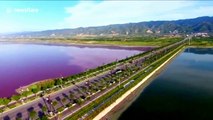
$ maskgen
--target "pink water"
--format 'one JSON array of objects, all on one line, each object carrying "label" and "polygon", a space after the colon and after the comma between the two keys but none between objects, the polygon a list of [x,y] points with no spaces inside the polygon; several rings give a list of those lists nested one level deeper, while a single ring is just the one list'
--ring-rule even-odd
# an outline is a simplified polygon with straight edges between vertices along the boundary
[{"label": "pink water", "polygon": [[10,96],[15,93],[15,89],[16,89],[22,86],[30,84],[37,81],[51,78],[55,78],[63,76],[67,76],[79,73],[84,71],[88,69],[94,68],[103,64],[109,63],[113,61],[125,58],[144,51],[144,50],[148,50],[151,48],[133,48],[111,47],[94,47],[82,46],[52,45],[30,44],[20,44],[2,43],[0,46],[0,97],[6,97]]}]

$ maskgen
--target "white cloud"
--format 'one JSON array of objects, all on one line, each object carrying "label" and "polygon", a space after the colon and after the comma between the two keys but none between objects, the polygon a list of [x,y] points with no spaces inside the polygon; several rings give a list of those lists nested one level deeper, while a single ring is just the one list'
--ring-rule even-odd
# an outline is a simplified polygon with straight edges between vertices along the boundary
[{"label": "white cloud", "polygon": [[13,21],[13,22],[9,20],[7,21],[1,21],[0,19],[1,28],[0,29],[0,33],[5,33],[5,31],[9,33],[12,32],[17,32],[17,31],[20,27],[19,23],[15,21]]},{"label": "white cloud", "polygon": [[[199,7],[198,9],[194,9],[196,1],[105,1],[98,3],[96,3],[92,1],[81,1],[80,3],[75,6],[67,8],[66,7],[66,12],[70,14],[70,16],[66,18],[65,19],[65,24],[69,27],[73,28],[77,27],[98,26],[102,25],[115,24],[123,23],[136,22],[154,20],[166,20],[179,19],[195,17],[206,15],[213,15],[213,6],[207,7]],[[185,9],[186,11],[182,10]]]}]

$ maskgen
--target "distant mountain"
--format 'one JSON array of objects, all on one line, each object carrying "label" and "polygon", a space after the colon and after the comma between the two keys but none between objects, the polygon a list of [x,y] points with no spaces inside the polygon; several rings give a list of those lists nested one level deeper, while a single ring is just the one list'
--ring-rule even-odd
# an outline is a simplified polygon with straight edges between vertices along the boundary
[{"label": "distant mountain", "polygon": [[82,36],[97,36],[118,35],[136,35],[153,34],[157,34],[161,35],[168,34],[184,34],[202,32],[213,33],[213,17],[209,17],[205,16],[206,17],[200,17],[192,19],[175,20],[171,21],[157,21],[141,22],[137,23],[117,24],[104,26],[94,27],[88,27],[82,28],[84,27],[72,29],[67,29],[49,30],[37,32],[31,32],[19,33],[7,35],[7,36],[14,37],[61,37]]}]

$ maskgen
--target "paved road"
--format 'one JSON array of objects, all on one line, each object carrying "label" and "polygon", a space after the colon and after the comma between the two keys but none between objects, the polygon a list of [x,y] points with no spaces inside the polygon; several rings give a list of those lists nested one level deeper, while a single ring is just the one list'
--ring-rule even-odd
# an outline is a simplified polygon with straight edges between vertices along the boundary
[{"label": "paved road", "polygon": [[[17,116],[22,116],[23,119],[28,119],[28,111],[33,109],[37,112],[40,113],[42,113],[41,107],[45,105],[48,109],[50,111],[54,110],[52,106],[48,104],[47,100],[44,100],[47,98],[39,98],[37,99],[31,102],[27,103],[26,103],[11,110],[0,114],[0,120],[4,119],[7,120],[15,120]],[[76,86],[80,86],[84,85],[87,80],[86,79],[86,81],[78,83],[76,85],[72,85],[68,87],[61,89],[61,90],[51,94],[47,97],[53,100],[57,98],[62,98],[66,96],[66,95],[69,96],[70,91],[76,91],[73,89],[78,89],[78,87]],[[98,77],[102,77],[108,74],[107,73],[106,71],[105,73],[97,76]],[[89,81],[93,81],[96,79],[94,78],[90,79],[88,79]],[[57,105],[56,108],[61,107],[61,106]]]}]

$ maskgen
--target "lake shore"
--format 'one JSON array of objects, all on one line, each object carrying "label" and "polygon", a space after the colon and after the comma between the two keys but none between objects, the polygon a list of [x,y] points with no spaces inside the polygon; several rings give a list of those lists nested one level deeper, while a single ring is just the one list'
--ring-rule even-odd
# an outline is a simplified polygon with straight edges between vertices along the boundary
[{"label": "lake shore", "polygon": [[106,108],[93,119],[96,120],[104,120],[109,119],[111,120],[118,119],[121,113],[127,109],[134,101],[139,95],[146,86],[150,83],[153,78],[157,77],[160,73],[177,55],[183,51],[183,49],[181,49],[173,55],[167,60],[152,72],[147,76],[140,82],[135,86],[125,93],[113,103],[109,106]]},{"label": "lake shore", "polygon": [[24,91],[29,91],[29,88],[34,85],[39,84],[50,81],[55,81],[53,80],[58,78],[53,78],[55,79],[46,79],[35,82],[32,83],[27,85],[23,86],[20,87],[15,90],[16,92],[16,93],[20,94]]},{"label": "lake shore", "polygon": [[205,46],[199,45],[195,46],[197,45],[190,45],[187,47],[192,48],[213,48],[213,45],[209,46]]},{"label": "lake shore", "polygon": [[66,46],[71,46],[86,47],[84,46],[91,47],[114,47],[129,48],[145,47],[150,47],[155,48],[153,47],[158,47],[160,46],[144,45],[128,45],[118,44],[120,45],[116,44],[103,44],[93,43],[93,41],[82,42],[72,41],[63,41],[63,40],[59,42],[56,40],[57,41],[51,40],[0,40],[0,43],[10,43],[25,44],[34,44],[47,45],[51,45]]}]

